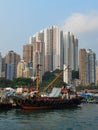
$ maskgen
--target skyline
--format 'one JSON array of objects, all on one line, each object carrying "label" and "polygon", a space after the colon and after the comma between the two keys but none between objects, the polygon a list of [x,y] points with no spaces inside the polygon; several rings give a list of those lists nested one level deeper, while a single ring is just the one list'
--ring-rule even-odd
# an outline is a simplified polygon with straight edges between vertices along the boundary
[{"label": "skyline", "polygon": [[49,0],[26,0],[22,1],[16,0],[18,1],[8,0],[1,0],[0,3],[0,31],[0,51],[2,55],[5,55],[8,51],[12,50],[16,52],[21,55],[22,55],[23,45],[27,44],[29,41],[29,37],[33,35],[43,29],[49,26],[55,25],[59,27],[61,29],[72,32],[78,39],[79,41],[79,48],[84,48],[88,49],[91,48],[96,54],[98,57],[97,46],[98,40],[97,36],[98,32],[98,2],[97,0],[91,1],[93,0],[81,0],[83,1],[75,0]]}]

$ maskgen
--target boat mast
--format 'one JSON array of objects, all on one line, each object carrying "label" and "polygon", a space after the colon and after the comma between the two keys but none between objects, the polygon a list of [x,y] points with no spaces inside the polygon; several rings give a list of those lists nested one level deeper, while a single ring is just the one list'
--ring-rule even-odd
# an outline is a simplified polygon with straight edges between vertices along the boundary
[{"label": "boat mast", "polygon": [[36,97],[38,97],[39,85],[39,78],[40,80],[39,76],[40,78],[39,73],[39,66],[41,65],[37,64],[37,68],[36,77]]}]

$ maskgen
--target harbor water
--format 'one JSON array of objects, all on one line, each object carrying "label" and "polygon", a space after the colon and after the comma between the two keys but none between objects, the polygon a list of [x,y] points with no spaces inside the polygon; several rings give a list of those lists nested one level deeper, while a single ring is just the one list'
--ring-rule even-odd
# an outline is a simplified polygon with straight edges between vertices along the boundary
[{"label": "harbor water", "polygon": [[98,130],[98,104],[82,104],[80,107],[72,109],[56,110],[46,110],[26,111],[19,109],[5,110],[0,110],[0,130]]}]

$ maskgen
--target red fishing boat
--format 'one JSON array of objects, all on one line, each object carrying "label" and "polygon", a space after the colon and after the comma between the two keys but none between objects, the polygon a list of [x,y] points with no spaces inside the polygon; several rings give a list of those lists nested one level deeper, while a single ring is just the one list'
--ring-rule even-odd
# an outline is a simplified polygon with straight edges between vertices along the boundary
[{"label": "red fishing boat", "polygon": [[20,99],[22,100],[17,100],[17,104],[23,109],[30,110],[45,109],[62,109],[76,107],[81,104],[81,99],[77,97],[78,98],[67,99],[53,98],[46,98],[48,99],[44,98],[34,99],[33,100],[29,99],[24,100]]}]

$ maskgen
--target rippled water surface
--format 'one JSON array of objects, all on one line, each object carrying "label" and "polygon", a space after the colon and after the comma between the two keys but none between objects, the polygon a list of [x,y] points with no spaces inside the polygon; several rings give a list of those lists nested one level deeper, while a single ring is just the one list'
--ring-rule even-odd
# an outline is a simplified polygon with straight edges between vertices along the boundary
[{"label": "rippled water surface", "polygon": [[98,130],[98,104],[83,104],[81,107],[73,109],[59,110],[53,110],[35,111],[26,111],[18,109],[15,109],[7,111],[0,110],[0,130]]}]

